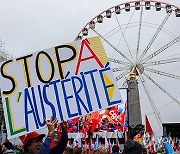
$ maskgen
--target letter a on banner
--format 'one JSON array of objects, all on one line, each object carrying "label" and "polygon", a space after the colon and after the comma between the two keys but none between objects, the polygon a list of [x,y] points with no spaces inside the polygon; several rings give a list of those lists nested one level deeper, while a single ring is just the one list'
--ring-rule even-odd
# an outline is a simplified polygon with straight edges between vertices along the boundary
[{"label": "letter a on banner", "polygon": [[[75,74],[76,76],[78,73],[81,62],[83,62],[91,59],[95,59],[95,60],[98,64],[100,67],[101,68],[103,68],[104,67],[100,60],[99,59],[93,51],[90,46],[90,41],[89,43],[88,39],[84,39],[86,40],[82,40],[81,47],[79,54],[79,56],[76,69]],[[86,46],[90,52],[91,54],[91,56],[83,58],[82,59],[83,55],[82,57],[83,52],[82,54],[84,47],[85,46]]]}]

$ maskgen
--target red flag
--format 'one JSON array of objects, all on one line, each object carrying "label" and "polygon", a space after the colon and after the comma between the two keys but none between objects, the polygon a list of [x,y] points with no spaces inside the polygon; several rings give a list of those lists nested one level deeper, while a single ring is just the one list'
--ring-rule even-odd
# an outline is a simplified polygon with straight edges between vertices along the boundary
[{"label": "red flag", "polygon": [[93,149],[92,148],[92,136],[93,136],[92,132],[89,132],[88,135],[88,140],[89,150]]},{"label": "red flag", "polygon": [[119,142],[118,138],[119,139],[117,136],[116,141],[116,145],[120,146]]},{"label": "red flag", "polygon": [[150,136],[150,140],[147,146],[148,146],[148,149],[151,150],[153,154],[157,153],[155,152],[154,143],[154,134],[151,126],[147,116],[145,114],[145,130],[148,134],[149,133]]},{"label": "red flag", "polygon": [[152,132],[153,134],[153,131],[148,119],[146,115],[145,116],[145,131],[151,134]]},{"label": "red flag", "polygon": [[124,132],[125,138],[125,143],[128,139],[127,131]]},{"label": "red flag", "polygon": [[88,132],[90,128],[90,124],[89,121],[85,120],[87,121],[84,121],[83,126],[83,131],[84,133]]},{"label": "red flag", "polygon": [[79,117],[75,118],[73,118],[72,121],[72,125],[75,125],[76,123],[77,121],[78,123]]},{"label": "red flag", "polygon": [[50,146],[51,148],[55,146],[56,144],[55,140],[53,139],[51,139]]},{"label": "red flag", "polygon": [[91,132],[95,132],[94,131],[98,123],[99,121],[100,123],[101,118],[98,111],[93,113],[92,112],[91,117],[92,121]]},{"label": "red flag", "polygon": [[121,115],[120,115],[122,122],[121,120],[121,124],[123,124],[123,132],[126,131],[128,131],[128,127],[129,126],[125,125],[126,121],[126,118],[125,118],[127,114],[127,100],[125,103],[124,109]]}]

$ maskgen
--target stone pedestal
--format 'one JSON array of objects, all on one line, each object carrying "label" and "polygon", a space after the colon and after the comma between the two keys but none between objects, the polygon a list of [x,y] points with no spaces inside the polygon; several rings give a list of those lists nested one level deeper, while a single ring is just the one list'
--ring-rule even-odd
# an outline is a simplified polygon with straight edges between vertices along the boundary
[{"label": "stone pedestal", "polygon": [[129,120],[129,124],[130,126],[134,126],[138,124],[142,124],[141,112],[140,103],[139,95],[138,84],[137,80],[134,75],[133,77],[132,75],[128,81],[128,110]]}]

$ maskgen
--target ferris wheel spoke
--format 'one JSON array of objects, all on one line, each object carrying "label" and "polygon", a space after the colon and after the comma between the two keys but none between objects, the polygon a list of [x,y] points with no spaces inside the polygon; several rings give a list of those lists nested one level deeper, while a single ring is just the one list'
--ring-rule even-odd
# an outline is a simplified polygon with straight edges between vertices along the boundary
[{"label": "ferris wheel spoke", "polygon": [[127,79],[125,76],[125,81],[123,83],[121,87],[124,88],[128,88]]},{"label": "ferris wheel spoke", "polygon": [[171,78],[180,80],[180,76],[179,76],[172,74],[164,72],[158,70],[152,69],[145,67],[144,68],[145,70],[159,75],[165,76]]},{"label": "ferris wheel spoke", "polygon": [[[131,22],[130,24],[130,22],[126,24],[122,24],[120,25],[122,30],[123,30],[123,33],[125,33],[127,28],[130,28],[138,26],[138,22]],[[110,31],[103,35],[106,39],[109,38],[115,34],[120,31],[120,30],[119,26],[118,26],[114,28]],[[122,38],[121,36],[120,40],[120,42]],[[119,46],[119,43],[118,44]]]},{"label": "ferris wheel spoke", "polygon": [[114,72],[118,72],[126,70],[129,70],[129,67],[119,67],[115,68],[112,68],[113,73]]},{"label": "ferris wheel spoke", "polygon": [[[124,32],[123,33],[125,34],[126,31],[128,28],[131,27],[130,25],[138,22],[133,22],[131,23],[132,18],[135,12],[135,10],[133,12],[131,16],[129,19],[127,24],[125,24]],[[121,37],[118,44],[118,47],[123,37]],[[121,29],[123,25],[121,25]],[[133,26],[132,26],[133,27]]]},{"label": "ferris wheel spoke", "polygon": [[157,37],[163,27],[167,21],[171,14],[171,12],[167,13],[167,14],[163,21],[162,22],[153,36],[145,49],[141,55],[139,59],[139,61],[143,61],[142,60],[151,46]]},{"label": "ferris wheel spoke", "polygon": [[[162,31],[172,38],[174,38],[178,36],[176,35],[170,31],[165,27],[163,27]],[[147,22],[143,22],[143,26],[145,27],[156,28],[157,30],[157,26],[160,26],[157,24],[151,24]]]},{"label": "ferris wheel spoke", "polygon": [[[138,61],[139,49],[140,45],[141,33],[142,21],[143,9],[143,5],[141,5],[141,9],[140,18],[139,24],[138,35],[137,47],[136,56],[136,63]],[[141,1],[141,3],[142,3],[142,2]]]},{"label": "ferris wheel spoke", "polygon": [[128,44],[123,31],[120,24],[118,19],[115,13],[115,17],[119,27],[122,34],[122,36],[125,42],[128,49],[128,53],[129,52],[132,59],[134,62],[134,60],[133,56],[131,52]]},{"label": "ferris wheel spoke", "polygon": [[180,61],[180,57],[176,58],[164,59],[155,61],[144,63],[144,66],[149,66],[160,65],[164,64],[175,63]]},{"label": "ferris wheel spoke", "polygon": [[92,29],[96,34],[102,38],[105,42],[109,44],[110,48],[111,47],[116,51],[124,58],[129,62],[132,64],[132,61],[120,51],[115,47],[105,38],[94,29]]},{"label": "ferris wheel spoke", "polygon": [[119,75],[115,77],[116,81],[120,80],[122,78],[128,74],[129,72],[129,70],[127,70],[125,71]]},{"label": "ferris wheel spoke", "polygon": [[[173,103],[173,102],[174,101],[170,102],[161,108],[160,110],[163,110],[169,106]],[[180,95],[180,91],[176,97],[177,99],[178,95]]]},{"label": "ferris wheel spoke", "polygon": [[144,88],[146,94],[151,106],[153,111],[158,123],[159,127],[161,130],[162,132],[162,129],[161,124],[162,126],[162,121],[160,116],[160,112],[158,112],[157,108],[150,93],[150,92],[147,87],[148,87],[146,84],[146,83],[143,77],[138,69],[137,70],[139,74],[140,80]]},{"label": "ferris wheel spoke", "polygon": [[145,58],[144,58],[142,62],[144,63],[148,61],[156,56],[162,52],[170,47],[176,43],[180,41],[180,36],[177,37],[162,47],[156,51]]},{"label": "ferris wheel spoke", "polygon": [[143,73],[151,82],[152,80],[153,85],[154,84],[161,90],[166,94],[168,95],[166,96],[168,96],[175,102],[179,105],[180,105],[180,102],[175,98],[167,91],[154,80],[144,72]]},{"label": "ferris wheel spoke", "polygon": [[128,63],[123,61],[117,60],[119,59],[109,58],[109,61],[115,63],[126,65],[131,65]]}]

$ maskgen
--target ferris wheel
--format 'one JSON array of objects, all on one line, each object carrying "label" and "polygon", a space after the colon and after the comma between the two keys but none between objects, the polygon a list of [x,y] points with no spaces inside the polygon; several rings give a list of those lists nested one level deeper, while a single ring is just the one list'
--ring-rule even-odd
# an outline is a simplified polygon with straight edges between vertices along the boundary
[{"label": "ferris wheel", "polygon": [[165,122],[178,121],[173,117],[180,117],[180,87],[180,38],[180,8],[174,5],[159,1],[153,0],[140,0],[136,1],[131,1],[119,4],[109,8],[103,11],[88,22],[81,30],[76,37],[75,40],[83,39],[83,38],[95,36],[100,36],[109,59],[114,74],[119,87],[120,88],[127,86],[127,81],[131,72],[135,72],[139,88],[140,96],[141,110],[142,114],[146,114],[153,117],[159,125]]}]

